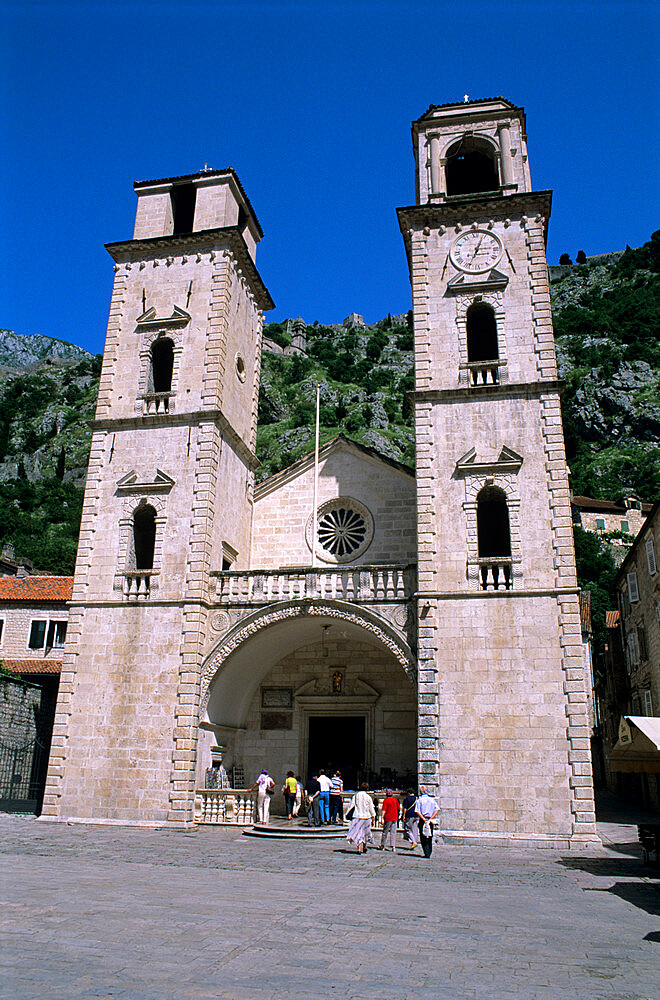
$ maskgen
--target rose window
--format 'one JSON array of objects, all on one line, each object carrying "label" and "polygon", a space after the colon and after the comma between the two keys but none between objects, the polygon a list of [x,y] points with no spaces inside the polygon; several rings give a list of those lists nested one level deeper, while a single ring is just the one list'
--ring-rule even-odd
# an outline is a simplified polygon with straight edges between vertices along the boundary
[{"label": "rose window", "polygon": [[[341,563],[355,559],[367,549],[373,537],[373,519],[365,506],[352,498],[340,498],[324,503],[319,507],[317,533],[317,556],[325,562]],[[307,528],[307,541],[311,550],[312,520],[310,516]]]},{"label": "rose window", "polygon": [[318,527],[318,537],[320,545],[335,556],[341,557],[352,553],[363,543],[366,533],[366,525],[361,515],[353,510],[341,507],[325,514],[320,517]]}]

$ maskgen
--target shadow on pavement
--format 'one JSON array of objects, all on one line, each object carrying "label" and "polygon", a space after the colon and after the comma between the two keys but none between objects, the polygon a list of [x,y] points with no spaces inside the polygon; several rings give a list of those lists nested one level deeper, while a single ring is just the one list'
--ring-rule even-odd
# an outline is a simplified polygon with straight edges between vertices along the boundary
[{"label": "shadow on pavement", "polygon": [[603,892],[615,895],[636,907],[656,916],[660,916],[660,895],[658,883],[619,882],[607,889],[589,888],[584,889],[585,892]]},{"label": "shadow on pavement", "polygon": [[[593,857],[567,856],[560,859],[557,863],[568,869],[582,871],[592,875],[608,877],[642,878],[655,877],[657,870],[651,866],[644,864],[638,843],[629,845],[619,844],[615,848],[607,847],[610,852],[621,853],[621,857]],[[624,850],[624,848],[635,848],[634,854],[631,850]]]},{"label": "shadow on pavement", "polygon": [[660,931],[654,931],[644,936],[643,940],[647,941],[660,943]]}]

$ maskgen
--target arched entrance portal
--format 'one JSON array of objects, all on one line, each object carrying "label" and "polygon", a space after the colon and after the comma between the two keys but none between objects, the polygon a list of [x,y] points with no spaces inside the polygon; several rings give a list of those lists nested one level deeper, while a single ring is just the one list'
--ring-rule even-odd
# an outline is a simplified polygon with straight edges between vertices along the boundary
[{"label": "arched entrance portal", "polygon": [[398,631],[377,614],[337,602],[312,606],[293,602],[264,610],[245,618],[229,632],[207,660],[203,695],[198,770],[200,777],[209,761],[211,742],[224,746],[225,765],[237,784],[251,785],[262,768],[267,767],[277,780],[278,794],[273,806],[278,809],[279,789],[288,769],[305,779],[320,768],[341,769],[346,788],[354,788],[364,779],[377,786],[393,783],[404,785],[415,781],[417,760],[417,696],[414,658]]}]

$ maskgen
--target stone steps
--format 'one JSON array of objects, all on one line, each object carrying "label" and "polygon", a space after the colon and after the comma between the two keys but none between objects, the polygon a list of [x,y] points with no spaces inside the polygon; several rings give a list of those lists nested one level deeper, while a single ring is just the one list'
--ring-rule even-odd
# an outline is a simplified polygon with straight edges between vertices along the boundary
[{"label": "stone steps", "polygon": [[243,835],[271,839],[307,840],[324,839],[345,839],[348,827],[338,826],[327,826],[311,827],[307,825],[294,826],[276,824],[272,824],[267,826],[257,825],[243,829]]}]

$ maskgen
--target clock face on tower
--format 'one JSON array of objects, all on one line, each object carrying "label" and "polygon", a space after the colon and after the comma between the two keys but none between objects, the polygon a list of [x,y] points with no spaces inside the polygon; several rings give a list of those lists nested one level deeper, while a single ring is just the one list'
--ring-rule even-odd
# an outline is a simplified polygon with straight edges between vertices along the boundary
[{"label": "clock face on tower", "polygon": [[465,272],[472,273],[484,272],[496,266],[499,261],[503,251],[501,242],[495,235],[489,232],[480,230],[473,230],[459,236],[455,241],[450,250],[450,258],[455,267]]}]

